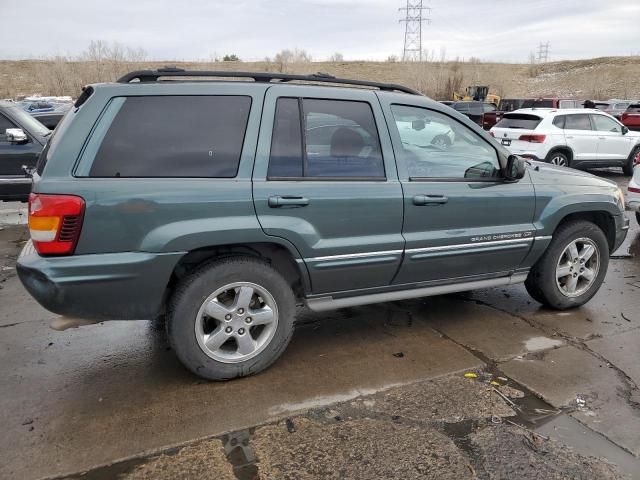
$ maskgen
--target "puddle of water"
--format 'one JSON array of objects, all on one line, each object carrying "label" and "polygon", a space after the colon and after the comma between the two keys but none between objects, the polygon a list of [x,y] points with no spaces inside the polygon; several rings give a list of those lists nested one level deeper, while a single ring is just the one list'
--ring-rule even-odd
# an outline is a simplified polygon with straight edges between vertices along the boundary
[{"label": "puddle of water", "polygon": [[525,343],[525,348],[529,351],[536,351],[549,349],[563,345],[563,343],[561,340],[548,338],[543,336],[529,338]]}]

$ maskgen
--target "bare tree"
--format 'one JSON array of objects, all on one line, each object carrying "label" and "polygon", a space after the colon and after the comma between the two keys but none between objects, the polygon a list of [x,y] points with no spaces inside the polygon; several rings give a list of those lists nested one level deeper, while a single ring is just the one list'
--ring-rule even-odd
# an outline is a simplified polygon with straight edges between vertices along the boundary
[{"label": "bare tree", "polygon": [[333,54],[329,59],[330,62],[342,62],[344,61],[344,57],[342,53],[337,52]]},{"label": "bare tree", "polygon": [[278,72],[284,73],[288,71],[291,64],[302,63],[310,63],[312,59],[311,55],[306,52],[306,50],[300,50],[296,49],[292,51],[288,49],[285,49],[275,55],[272,61],[276,64]]}]

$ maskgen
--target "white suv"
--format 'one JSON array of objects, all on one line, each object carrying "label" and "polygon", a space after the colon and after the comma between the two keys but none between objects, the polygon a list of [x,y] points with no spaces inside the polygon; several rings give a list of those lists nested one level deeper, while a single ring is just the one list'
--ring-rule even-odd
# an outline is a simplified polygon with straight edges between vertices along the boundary
[{"label": "white suv", "polygon": [[522,109],[506,114],[490,131],[491,135],[513,153],[524,157],[547,162],[561,166],[580,167],[621,167],[626,175],[632,175],[634,159],[640,152],[640,132],[632,132],[613,117],[603,112],[592,109]]}]

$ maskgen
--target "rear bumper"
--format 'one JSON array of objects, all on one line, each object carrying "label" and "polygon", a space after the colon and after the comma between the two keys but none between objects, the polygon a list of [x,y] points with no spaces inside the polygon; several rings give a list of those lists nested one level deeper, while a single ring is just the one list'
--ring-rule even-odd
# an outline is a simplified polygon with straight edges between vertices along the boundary
[{"label": "rear bumper", "polygon": [[184,252],[175,252],[164,254],[136,252],[82,255],[63,257],[42,257],[37,254],[29,241],[18,259],[17,268],[18,276],[27,290],[44,308],[58,314],[66,316],[106,320],[149,319],[155,317],[161,310],[164,294],[174,268]]}]

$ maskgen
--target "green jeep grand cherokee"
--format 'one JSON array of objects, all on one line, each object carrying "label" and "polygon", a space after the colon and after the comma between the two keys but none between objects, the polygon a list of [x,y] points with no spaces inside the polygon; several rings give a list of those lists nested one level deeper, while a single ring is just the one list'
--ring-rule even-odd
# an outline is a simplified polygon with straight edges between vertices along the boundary
[{"label": "green jeep grand cherokee", "polygon": [[338,79],[324,75],[303,76],[230,72],[192,72],[174,69],[131,72],[116,83],[88,86],[59,126],[39,160],[29,205],[31,239],[17,263],[22,284],[46,308],[61,315],[98,319],[147,319],[166,315],[169,339],[181,362],[199,376],[219,380],[252,374],[267,368],[284,351],[293,333],[296,303],[317,311],[523,282],[534,300],[560,310],[585,304],[603,283],[611,253],[622,243],[628,228],[621,191],[612,183],[578,171],[523,160],[510,155],[483,130],[453,110],[402,86]]}]

